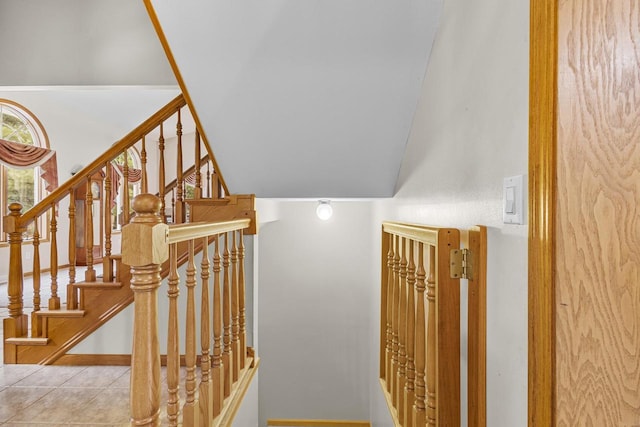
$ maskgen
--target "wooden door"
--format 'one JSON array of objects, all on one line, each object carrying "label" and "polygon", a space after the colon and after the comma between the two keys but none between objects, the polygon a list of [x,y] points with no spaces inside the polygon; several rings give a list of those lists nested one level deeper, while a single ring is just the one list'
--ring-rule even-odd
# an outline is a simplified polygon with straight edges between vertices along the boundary
[{"label": "wooden door", "polygon": [[530,344],[529,425],[586,426],[640,425],[640,212],[638,208],[640,200],[640,6],[636,0],[589,0],[544,1],[533,0],[532,5],[532,46],[530,164],[531,188],[530,261]]}]

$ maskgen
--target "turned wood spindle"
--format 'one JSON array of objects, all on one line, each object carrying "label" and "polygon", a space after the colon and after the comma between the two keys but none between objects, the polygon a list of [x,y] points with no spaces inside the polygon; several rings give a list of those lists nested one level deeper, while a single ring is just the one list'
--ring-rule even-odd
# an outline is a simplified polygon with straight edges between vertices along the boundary
[{"label": "turned wood spindle", "polygon": [[207,191],[206,197],[209,198],[211,198],[211,179],[210,164],[211,163],[207,162],[207,170],[206,175],[207,183],[206,187]]},{"label": "turned wood spindle", "polygon": [[60,309],[60,299],[58,295],[58,265],[57,242],[57,218],[56,203],[53,203],[51,209],[50,234],[50,269],[51,291],[51,296],[48,305],[49,310],[55,310]]},{"label": "turned wood spindle", "polygon": [[416,275],[416,299],[417,303],[416,307],[415,334],[415,402],[413,408],[413,421],[415,426],[424,426],[426,422],[426,394],[425,371],[426,360],[425,349],[426,345],[425,328],[426,321],[425,316],[425,303],[426,273],[424,265],[424,243],[418,242],[418,265]]},{"label": "turned wood spindle", "polygon": [[93,201],[91,183],[91,176],[88,175],[86,185],[86,197],[85,220],[84,229],[85,227],[85,239],[86,261],[87,268],[85,272],[85,281],[90,282],[95,282],[96,278],[96,273],[93,267],[93,249],[94,245],[93,224]]},{"label": "turned wood spindle", "polygon": [[240,369],[244,369],[247,355],[246,334],[246,297],[245,268],[244,264],[245,260],[245,256],[244,235],[243,230],[239,230],[238,266],[239,298],[239,312],[240,334]]},{"label": "turned wood spindle", "polygon": [[222,347],[221,343],[222,337],[222,301],[220,285],[221,283],[220,277],[221,273],[221,259],[219,249],[219,244],[220,236],[216,234],[214,242],[213,273],[214,275],[213,294],[214,306],[213,312],[214,334],[213,359],[212,364],[212,381],[214,389],[213,394],[213,417],[217,416],[221,410],[224,397],[224,367],[222,363]]},{"label": "turned wood spindle", "polygon": [[398,418],[403,421],[405,408],[404,399],[404,391],[406,380],[406,336],[407,302],[407,282],[406,284],[407,271],[406,238],[401,238],[400,242],[401,248],[400,277],[399,282],[400,295],[399,318],[398,316],[399,342],[398,369],[398,386],[396,399],[397,403]]},{"label": "turned wood spindle", "polygon": [[414,250],[415,242],[409,239],[409,259],[407,279],[408,297],[407,307],[406,348],[406,373],[405,396],[404,400],[405,404],[404,417],[404,426],[411,426],[413,418],[413,406],[415,398],[415,291],[417,279],[416,274],[416,266],[414,260]]},{"label": "turned wood spindle", "polygon": [[41,319],[35,314],[40,310],[41,298],[40,294],[41,282],[40,250],[39,248],[40,244],[40,239],[38,223],[38,218],[34,222],[33,245],[33,270],[32,268],[33,276],[33,306],[34,306],[31,318],[32,332],[31,331],[33,337],[37,337],[41,336]]},{"label": "turned wood spindle", "polygon": [[105,166],[106,173],[105,175],[104,198],[103,196],[104,211],[103,215],[105,238],[104,240],[105,244],[105,251],[103,259],[103,281],[108,282],[113,280],[114,273],[112,270],[111,256],[112,248],[112,243],[111,238],[112,234],[111,211],[111,197],[112,175],[113,169],[110,162],[107,162]]},{"label": "turned wood spindle", "polygon": [[10,266],[8,278],[9,318],[4,320],[4,338],[24,336],[27,332],[27,316],[23,314],[23,280],[22,251],[23,233],[26,228],[19,223],[22,207],[19,203],[11,203],[8,208],[10,212],[9,215],[4,217],[4,228],[8,235],[8,241],[10,248],[10,252],[9,256]]},{"label": "turned wood spindle", "polygon": [[130,205],[129,182],[129,172],[128,151],[126,148],[123,152],[123,183],[122,187],[123,199],[123,223],[128,224],[130,220]]},{"label": "turned wood spindle", "polygon": [[141,143],[141,151],[140,155],[141,159],[141,193],[148,193],[148,187],[147,164],[147,153],[146,149],[145,136],[143,136]]},{"label": "turned wood spindle", "polygon": [[224,233],[223,271],[223,363],[225,367],[224,372],[224,393],[225,397],[230,395],[233,373],[233,362],[231,334],[231,287],[229,274],[230,266],[229,242],[228,233]]},{"label": "turned wood spindle", "polygon": [[201,347],[201,380],[199,390],[199,395],[200,415],[202,420],[206,420],[213,419],[213,410],[212,406],[213,390],[213,385],[211,379],[210,336],[210,325],[211,321],[210,314],[210,301],[209,297],[210,277],[209,246],[208,237],[204,237],[202,241],[201,282],[202,283],[201,298],[201,333],[200,337]]},{"label": "turned wood spindle", "polygon": [[390,390],[393,406],[397,408],[398,385],[399,343],[399,316],[400,294],[399,278],[400,264],[400,237],[395,235],[394,252],[394,265],[393,270],[394,276],[393,285],[392,330],[393,334],[392,339],[392,362],[391,385],[391,390]]},{"label": "turned wood spindle", "polygon": [[232,364],[233,366],[232,378],[234,383],[238,380],[239,376],[240,358],[239,321],[239,295],[238,270],[238,253],[237,248],[236,231],[231,232],[232,239],[231,262],[231,301],[232,323],[231,335],[232,337],[232,344],[231,348],[233,360]]},{"label": "turned wood spindle", "polygon": [[386,360],[385,369],[385,379],[387,392],[391,392],[391,385],[392,381],[391,377],[392,369],[392,352],[393,334],[392,329],[393,307],[393,270],[394,248],[394,237],[392,234],[388,234],[389,240],[389,250],[387,256],[387,285],[386,308],[386,335],[385,356]]},{"label": "turned wood spindle", "polygon": [[195,135],[195,192],[194,196],[197,200],[202,198],[201,167],[201,143],[200,134],[198,130],[196,130]]},{"label": "turned wood spindle", "polygon": [[186,379],[185,383],[186,399],[183,408],[183,425],[190,426],[197,426],[199,423],[198,419],[199,413],[199,406],[195,396],[196,390],[196,319],[195,299],[196,271],[194,260],[194,242],[192,238],[188,242],[188,260],[186,270],[186,279],[187,297],[185,347]]},{"label": "turned wood spindle", "polygon": [[426,422],[427,426],[437,426],[437,399],[438,399],[436,387],[436,356],[437,352],[436,341],[436,246],[429,246],[429,275],[427,279],[427,292],[426,296],[428,308],[427,327],[426,342],[427,340],[426,367]]},{"label": "turned wood spindle", "polygon": [[176,177],[176,199],[174,223],[184,223],[185,221],[183,199],[184,201],[183,192],[183,165],[182,142],[182,132],[181,111],[178,107],[177,112],[176,134],[177,138]]},{"label": "turned wood spindle", "polygon": [[[68,257],[69,267],[68,271],[69,281],[69,285],[76,283],[76,203],[75,192],[73,188],[69,192],[69,205],[68,212],[69,224]],[[75,293],[72,286],[67,287],[67,305],[69,309],[77,308],[76,305],[77,301],[75,297]]]},{"label": "turned wood spindle", "polygon": [[169,307],[167,349],[167,387],[168,391],[167,406],[167,414],[169,426],[178,426],[179,402],[179,398],[178,394],[179,390],[180,363],[179,336],[178,300],[179,294],[179,281],[177,257],[178,248],[176,244],[172,244],[170,248],[170,261],[168,281],[168,291]]},{"label": "turned wood spindle", "polygon": [[163,133],[164,122],[161,122],[159,127],[160,133],[158,141],[159,157],[158,174],[159,172],[158,185],[158,190],[159,198],[161,202],[161,209],[160,214],[166,224],[165,203],[165,154],[164,156],[165,148],[165,141]]}]

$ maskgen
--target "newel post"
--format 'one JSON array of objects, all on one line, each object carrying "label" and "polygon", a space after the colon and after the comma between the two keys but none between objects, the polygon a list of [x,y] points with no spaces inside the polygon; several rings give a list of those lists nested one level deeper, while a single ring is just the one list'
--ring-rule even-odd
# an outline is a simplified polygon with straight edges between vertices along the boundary
[{"label": "newel post", "polygon": [[20,219],[22,207],[19,203],[13,203],[9,205],[10,214],[4,217],[4,227],[5,231],[8,235],[8,240],[10,247],[10,256],[9,260],[10,264],[8,279],[9,314],[10,318],[5,320],[4,330],[5,338],[8,337],[7,320],[11,323],[10,330],[16,334],[12,336],[23,336],[27,331],[27,316],[23,314],[23,279],[22,258],[21,249],[23,240],[22,235],[27,228],[20,225]]},{"label": "newel post", "polygon": [[134,293],[134,311],[133,342],[131,366],[130,399],[131,426],[159,426],[160,404],[160,355],[158,339],[157,308],[157,292],[161,282],[160,271],[162,263],[168,259],[168,226],[162,223],[160,215],[161,201],[156,196],[149,194],[142,194],[135,197],[132,204],[136,216],[122,229],[122,263],[131,266],[131,287]]}]

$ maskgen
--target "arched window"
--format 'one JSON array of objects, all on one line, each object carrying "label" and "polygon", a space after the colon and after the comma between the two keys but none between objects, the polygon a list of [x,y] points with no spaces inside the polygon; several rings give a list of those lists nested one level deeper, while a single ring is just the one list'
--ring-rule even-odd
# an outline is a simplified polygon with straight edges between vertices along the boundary
[{"label": "arched window", "polygon": [[[13,142],[45,148],[49,148],[49,143],[45,130],[37,118],[26,108],[12,101],[0,99],[0,139]],[[0,164],[1,189],[0,200],[3,215],[7,215],[9,203],[19,202],[23,207],[23,214],[41,200],[44,194],[44,188],[40,174],[40,167],[24,169],[14,169]],[[34,225],[32,224],[27,231],[25,238],[30,238],[33,233]],[[6,241],[5,233],[1,233],[1,240]]]}]

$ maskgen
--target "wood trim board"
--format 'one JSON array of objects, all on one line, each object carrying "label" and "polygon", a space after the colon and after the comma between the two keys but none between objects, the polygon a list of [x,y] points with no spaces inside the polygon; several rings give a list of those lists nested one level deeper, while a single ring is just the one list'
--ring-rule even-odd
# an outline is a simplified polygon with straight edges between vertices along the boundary
[{"label": "wood trim board", "polygon": [[555,246],[554,240],[555,230],[557,121],[557,60],[558,12],[558,0],[530,0],[530,77],[529,110],[529,213],[528,271],[528,427],[555,426],[555,284],[554,280]]}]

